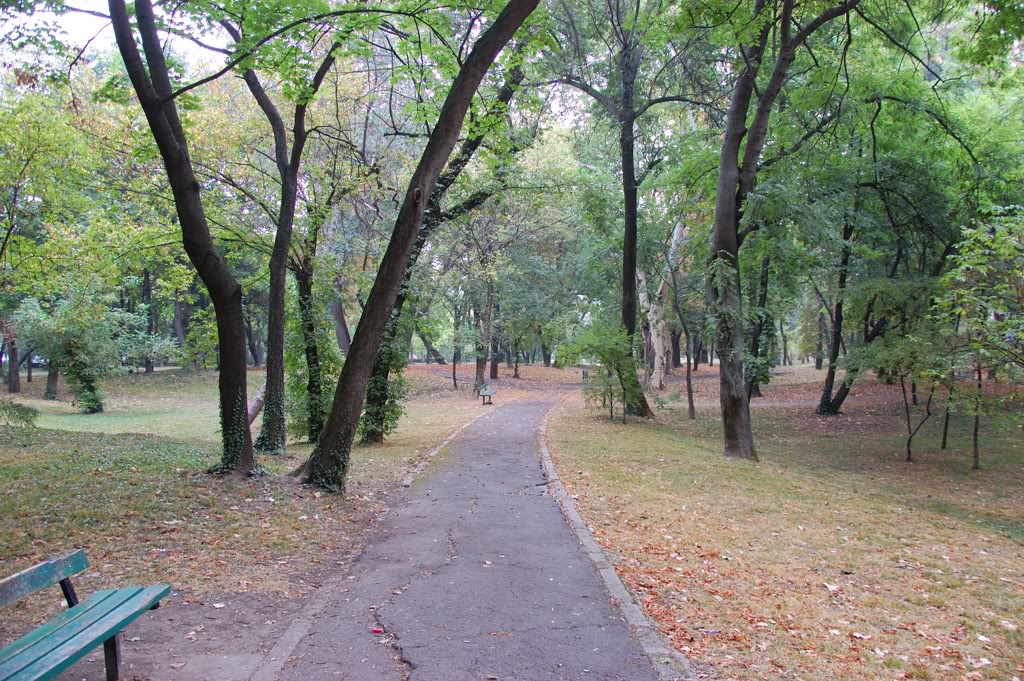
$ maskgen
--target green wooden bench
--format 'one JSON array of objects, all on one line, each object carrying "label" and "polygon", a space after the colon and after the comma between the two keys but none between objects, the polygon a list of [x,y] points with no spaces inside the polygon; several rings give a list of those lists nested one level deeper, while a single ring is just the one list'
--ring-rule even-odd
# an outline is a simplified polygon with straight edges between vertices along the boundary
[{"label": "green wooden bench", "polygon": [[478,386],[477,391],[478,396],[480,396],[482,400],[482,404],[492,404],[492,398],[496,393],[498,389],[491,387],[489,384],[485,383]]},{"label": "green wooden bench", "polygon": [[0,581],[0,608],[8,607],[29,595],[58,583],[68,605],[67,610],[0,651],[0,681],[31,681],[54,678],[99,645],[103,644],[107,681],[116,681],[119,677],[120,652],[118,634],[146,611],[158,607],[159,602],[172,591],[167,585],[100,590],[80,603],[69,578],[83,571],[89,566],[84,550],[78,550],[68,555],[39,564]]}]

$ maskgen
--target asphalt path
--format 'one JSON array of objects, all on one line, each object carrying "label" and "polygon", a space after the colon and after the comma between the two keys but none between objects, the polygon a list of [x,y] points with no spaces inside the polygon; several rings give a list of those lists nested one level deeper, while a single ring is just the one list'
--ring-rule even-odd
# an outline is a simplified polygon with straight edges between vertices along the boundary
[{"label": "asphalt path", "polygon": [[328,593],[307,634],[298,643],[277,676],[282,681],[342,680],[347,681],[657,681],[658,676],[565,519],[555,498],[548,493],[537,447],[537,430],[557,396],[495,404],[492,411],[469,426],[451,445],[448,453],[412,485],[404,502],[386,516],[349,577]]}]

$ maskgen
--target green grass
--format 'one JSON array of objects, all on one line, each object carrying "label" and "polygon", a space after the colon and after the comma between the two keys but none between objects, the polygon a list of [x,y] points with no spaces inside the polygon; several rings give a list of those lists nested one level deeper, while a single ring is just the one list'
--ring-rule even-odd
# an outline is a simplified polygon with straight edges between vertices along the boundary
[{"label": "green grass", "polygon": [[[213,371],[196,372],[177,369],[166,369],[149,374],[137,373],[110,377],[103,382],[104,412],[93,415],[81,414],[72,404],[70,395],[63,391],[59,402],[42,400],[42,390],[45,377],[28,384],[23,380],[23,393],[18,400],[37,409],[41,413],[36,425],[42,428],[81,432],[154,434],[169,438],[216,443],[219,439],[219,418],[217,408],[217,373]],[[251,371],[249,377],[249,390],[252,395],[263,382],[263,372]]]}]

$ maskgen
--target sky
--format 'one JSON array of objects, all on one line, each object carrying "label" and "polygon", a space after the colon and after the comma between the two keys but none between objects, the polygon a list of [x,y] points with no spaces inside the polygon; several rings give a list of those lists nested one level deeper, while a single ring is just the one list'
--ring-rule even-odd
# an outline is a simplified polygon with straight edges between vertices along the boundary
[{"label": "sky", "polygon": [[[103,51],[112,50],[115,46],[115,39],[108,20],[80,12],[70,12],[57,18],[58,24],[67,35],[69,43],[75,47],[80,48],[92,39],[88,49]],[[199,47],[190,41],[171,38],[171,43],[176,54],[182,56],[189,62],[194,64],[205,61],[215,60],[219,61],[221,57]],[[68,6],[93,12],[108,13],[108,8],[106,0],[68,0]]]}]

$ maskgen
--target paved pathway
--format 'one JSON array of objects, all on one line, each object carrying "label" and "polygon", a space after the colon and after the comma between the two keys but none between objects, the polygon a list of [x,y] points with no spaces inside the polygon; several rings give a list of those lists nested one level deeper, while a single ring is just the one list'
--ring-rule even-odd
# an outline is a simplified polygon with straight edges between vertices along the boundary
[{"label": "paved pathway", "polygon": [[[352,576],[334,591],[278,677],[282,681],[549,681],[656,681],[658,676],[611,601],[595,568],[563,518],[555,499],[548,494],[537,450],[537,430],[553,399],[498,404],[453,442],[450,454],[410,488],[407,501],[386,517],[381,530],[354,567]],[[373,627],[383,627],[385,634],[372,634]]]}]

